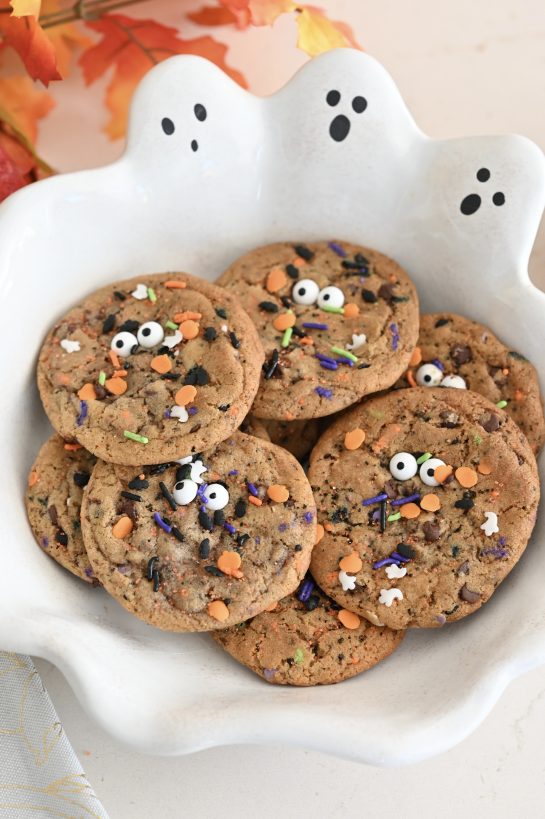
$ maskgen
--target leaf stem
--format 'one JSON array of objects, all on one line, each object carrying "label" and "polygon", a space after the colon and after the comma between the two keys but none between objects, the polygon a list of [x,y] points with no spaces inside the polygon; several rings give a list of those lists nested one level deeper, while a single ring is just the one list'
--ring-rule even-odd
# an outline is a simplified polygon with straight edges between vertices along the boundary
[{"label": "leaf stem", "polygon": [[[109,0],[79,0],[71,6],[65,9],[42,16],[39,20],[41,27],[44,29],[69,23],[80,20],[90,20],[97,19],[102,14],[125,6],[132,5],[142,2],[147,2],[147,0]],[[10,7],[0,7],[0,14],[12,14],[12,8]]]}]

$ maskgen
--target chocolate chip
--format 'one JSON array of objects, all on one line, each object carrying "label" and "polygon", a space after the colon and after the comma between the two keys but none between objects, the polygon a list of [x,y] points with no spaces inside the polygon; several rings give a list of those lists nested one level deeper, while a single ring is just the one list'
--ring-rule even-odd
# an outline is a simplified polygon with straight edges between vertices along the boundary
[{"label": "chocolate chip", "polygon": [[236,335],[233,331],[229,331],[229,337],[232,345],[234,349],[239,349],[240,345],[240,342]]},{"label": "chocolate chip", "polygon": [[397,496],[397,488],[393,480],[389,480],[384,483],[383,491],[387,494],[389,499],[395,499]]},{"label": "chocolate chip", "polygon": [[378,291],[378,296],[386,301],[386,302],[391,303],[394,297],[393,288],[392,284],[388,284],[384,283],[386,284],[381,285]]},{"label": "chocolate chip", "polygon": [[210,541],[207,537],[200,542],[199,548],[199,559],[208,559],[210,552]]},{"label": "chocolate chip", "polygon": [[209,384],[209,374],[201,365],[194,365],[186,374],[184,381],[184,385],[203,386]]},{"label": "chocolate chip", "polygon": [[217,332],[215,328],[211,326],[205,329],[204,334],[204,339],[209,342],[214,341],[217,337]]},{"label": "chocolate chip", "polygon": [[369,303],[374,303],[378,301],[378,299],[376,295],[373,291],[366,289],[362,289],[362,298],[364,302]]},{"label": "chocolate chip", "polygon": [[290,309],[292,307],[292,303],[288,296],[283,295],[285,296],[281,296],[281,301],[283,305],[286,309]]},{"label": "chocolate chip", "polygon": [[73,479],[75,484],[79,487],[83,488],[87,485],[90,479],[90,473],[83,471],[74,473]]},{"label": "chocolate chip", "polygon": [[68,542],[68,536],[64,530],[60,528],[58,528],[60,529],[56,532],[55,537],[56,542],[63,546],[67,546]]},{"label": "chocolate chip", "polygon": [[465,583],[460,590],[460,597],[465,601],[471,604],[477,603],[481,598],[480,592],[476,592],[469,589]]},{"label": "chocolate chip", "polygon": [[148,481],[137,476],[137,477],[131,480],[128,485],[129,489],[140,490],[146,489],[150,486]]},{"label": "chocolate chip", "polygon": [[245,516],[247,509],[247,503],[243,499],[239,499],[235,506],[235,515],[237,518],[241,518]]},{"label": "chocolate chip", "polygon": [[298,256],[306,261],[311,261],[314,257],[315,254],[309,248],[304,245],[295,245],[294,248],[295,251]]},{"label": "chocolate chip", "polygon": [[516,360],[526,362],[529,360],[526,357],[519,353],[515,351],[508,351],[508,356]]},{"label": "chocolate chip", "polygon": [[450,351],[450,356],[451,358],[457,366],[460,366],[471,361],[472,361],[472,351],[470,347],[466,345],[454,345]]},{"label": "chocolate chip", "polygon": [[474,501],[469,493],[464,493],[463,497],[455,502],[454,506],[465,511],[471,510],[474,506]]},{"label": "chocolate chip", "polygon": [[116,510],[117,514],[126,515],[134,522],[137,520],[138,515],[134,501],[124,498],[117,504]]},{"label": "chocolate chip", "polygon": [[288,264],[285,269],[287,274],[291,279],[295,280],[299,278],[299,273],[298,269],[295,265],[291,264]]},{"label": "chocolate chip", "polygon": [[410,559],[415,559],[416,554],[413,548],[407,544],[403,543],[398,543],[396,546],[395,551],[403,557]]},{"label": "chocolate chip", "polygon": [[105,388],[101,385],[99,384],[95,384],[94,386],[96,397],[101,400],[105,398],[107,396],[107,392]]},{"label": "chocolate chip", "polygon": [[114,296],[117,300],[122,301],[126,300],[127,296],[123,293],[120,291],[114,291]]},{"label": "chocolate chip", "polygon": [[258,304],[260,309],[268,313],[274,313],[278,312],[278,306],[276,303],[268,301],[263,301]]},{"label": "chocolate chip", "polygon": [[136,333],[138,330],[140,325],[138,321],[129,319],[124,322],[119,328],[119,332],[127,332]]},{"label": "chocolate chip", "polygon": [[491,433],[497,431],[500,425],[500,420],[498,415],[492,412],[488,417],[480,421],[481,425],[486,432]]},{"label": "chocolate chip", "polygon": [[102,333],[108,333],[112,331],[115,327],[116,319],[114,314],[109,314],[103,323],[102,329]]},{"label": "chocolate chip", "polygon": [[450,319],[441,318],[436,321],[434,326],[436,327],[434,328],[439,328],[446,325],[450,323]]},{"label": "chocolate chip", "polygon": [[465,575],[469,574],[469,572],[470,566],[469,561],[466,560],[458,567],[457,572],[458,575]]},{"label": "chocolate chip", "polygon": [[356,253],[354,258],[355,258],[356,263],[361,266],[364,266],[369,264],[369,260],[361,253]]},{"label": "chocolate chip", "polygon": [[230,404],[221,404],[223,405],[219,405],[218,408],[221,412],[225,412],[230,408]]},{"label": "chocolate chip", "polygon": [[431,521],[426,521],[422,528],[427,542],[432,542],[437,541],[440,537],[440,528],[439,524]]},{"label": "chocolate chip", "polygon": [[213,521],[214,519],[214,524],[222,527],[225,521],[225,515],[223,511],[224,510],[215,510],[214,512]]},{"label": "chocolate chip", "polygon": [[221,318],[226,319],[228,318],[226,310],[223,308],[215,308],[216,315]]},{"label": "chocolate chip", "polygon": [[57,510],[55,505],[52,505],[48,507],[47,511],[51,522],[54,526],[58,526],[58,515]]},{"label": "chocolate chip", "polygon": [[451,410],[444,410],[440,412],[440,417],[443,422],[439,425],[443,428],[451,429],[456,428],[459,424],[459,415],[455,412]]},{"label": "chocolate chip", "polygon": [[198,517],[199,523],[204,530],[208,531],[212,531],[214,526],[213,522],[206,512],[200,510]]}]

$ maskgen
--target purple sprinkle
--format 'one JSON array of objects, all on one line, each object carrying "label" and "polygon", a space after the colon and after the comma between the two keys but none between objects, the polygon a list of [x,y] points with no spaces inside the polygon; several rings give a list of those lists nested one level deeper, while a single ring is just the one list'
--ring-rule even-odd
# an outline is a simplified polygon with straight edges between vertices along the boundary
[{"label": "purple sprinkle", "polygon": [[343,357],[339,357],[334,360],[339,364],[343,364],[352,367],[354,366],[354,362],[351,360],[347,358]]},{"label": "purple sprinkle", "polygon": [[263,668],[263,674],[266,680],[270,681],[274,679],[276,673],[276,669]]},{"label": "purple sprinkle", "polygon": [[397,562],[390,557],[377,561],[378,562],[374,563],[372,569],[379,569],[387,565],[396,564]]},{"label": "purple sprinkle", "polygon": [[194,415],[198,413],[198,408],[194,406],[190,407],[189,407],[187,411],[190,416]]},{"label": "purple sprinkle", "polygon": [[88,405],[86,401],[80,401],[80,413],[78,417],[76,422],[78,426],[82,425],[88,414]]},{"label": "purple sprinkle", "polygon": [[224,528],[233,536],[236,532],[236,528],[231,524],[227,522],[224,522]]},{"label": "purple sprinkle", "polygon": [[392,334],[392,348],[395,352],[398,348],[398,344],[400,339],[397,324],[393,323],[388,326]]},{"label": "purple sprinkle", "polygon": [[381,516],[381,509],[379,508],[372,513],[372,520],[376,522],[378,522],[380,520]]},{"label": "purple sprinkle", "polygon": [[48,537],[43,537],[41,541],[41,544],[42,548],[48,548],[49,542],[49,541]]},{"label": "purple sprinkle", "polygon": [[336,242],[330,241],[328,244],[329,248],[339,256],[342,258],[345,258],[347,254],[342,246]]},{"label": "purple sprinkle", "polygon": [[255,536],[254,539],[256,545],[260,545],[261,540],[259,536]]},{"label": "purple sprinkle", "polygon": [[238,475],[238,470],[234,469],[230,471],[229,471],[228,475],[231,476],[232,476]]},{"label": "purple sprinkle", "polygon": [[297,599],[301,602],[306,602],[310,597],[315,587],[314,581],[310,579],[305,579],[301,585],[300,589],[297,594]]},{"label": "purple sprinkle", "polygon": [[172,531],[172,527],[165,523],[161,516],[158,512],[154,512],[153,517],[158,526],[166,532],[169,533]]},{"label": "purple sprinkle", "polygon": [[361,283],[365,283],[366,281],[366,277],[362,276],[359,277],[359,282]]},{"label": "purple sprinkle", "polygon": [[498,545],[503,547],[504,546],[506,545],[506,538],[503,536],[501,536],[498,540]]},{"label": "purple sprinkle", "polygon": [[302,327],[307,329],[324,330],[324,331],[328,330],[328,326],[327,324],[311,322],[303,322]]},{"label": "purple sprinkle", "polygon": [[380,502],[388,499],[388,495],[386,493],[382,493],[378,495],[361,501],[363,506],[369,506]]},{"label": "purple sprinkle", "polygon": [[310,524],[312,521],[314,517],[314,514],[311,512],[309,511],[304,514],[304,519],[307,524]]},{"label": "purple sprinkle", "polygon": [[85,575],[90,578],[95,577],[94,572],[91,566],[89,566],[84,569],[84,571]]},{"label": "purple sprinkle", "polygon": [[391,554],[391,558],[395,560],[397,563],[401,563],[410,562],[411,558],[406,557],[400,554],[396,551],[395,551]]},{"label": "purple sprinkle", "polygon": [[322,360],[319,361],[321,367],[327,370],[334,371],[338,369],[338,364],[335,362],[330,362],[332,363]]},{"label": "purple sprinkle", "polygon": [[507,549],[503,549],[496,547],[492,548],[484,549],[480,551],[480,555],[483,556],[489,555],[493,556],[497,559],[500,559],[508,557],[509,553]]},{"label": "purple sprinkle", "polygon": [[321,397],[327,398],[328,399],[332,398],[333,394],[333,391],[329,389],[319,386],[314,389],[315,393]]},{"label": "purple sprinkle", "polygon": [[415,494],[405,497],[395,499],[391,501],[391,506],[400,506],[410,502],[416,501],[420,500],[420,493],[415,493]]},{"label": "purple sprinkle", "polygon": [[206,498],[204,493],[208,487],[208,484],[203,482],[203,483],[198,486],[197,492],[197,496],[202,502],[206,504]]},{"label": "purple sprinkle", "polygon": [[284,532],[287,530],[288,526],[286,523],[280,523],[278,527],[278,529],[280,532]]},{"label": "purple sprinkle", "polygon": [[437,367],[443,372],[444,372],[445,368],[443,364],[439,359],[435,358],[431,360],[431,363],[435,365]]},{"label": "purple sprinkle", "polygon": [[253,483],[249,482],[247,482],[247,486],[248,490],[254,497],[258,497],[258,491],[256,487]]},{"label": "purple sprinkle", "polygon": [[124,564],[120,565],[117,569],[121,574],[126,574],[130,571],[130,567],[128,565]]},{"label": "purple sprinkle", "polygon": [[444,615],[440,614],[442,615],[437,615],[435,618],[437,622],[441,625],[444,625],[446,621],[446,619],[445,615]]},{"label": "purple sprinkle", "polygon": [[167,408],[165,411],[164,416],[165,419],[170,419],[171,415],[170,413],[170,409]]},{"label": "purple sprinkle", "polygon": [[316,353],[314,358],[316,358],[327,363],[334,364],[336,363],[335,359],[332,358],[324,354],[320,353]]}]

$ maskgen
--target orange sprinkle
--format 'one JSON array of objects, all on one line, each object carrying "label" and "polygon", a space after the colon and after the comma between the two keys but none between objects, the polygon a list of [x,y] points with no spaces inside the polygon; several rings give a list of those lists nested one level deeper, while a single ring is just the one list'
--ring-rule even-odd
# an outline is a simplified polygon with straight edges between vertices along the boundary
[{"label": "orange sprinkle", "polygon": [[455,476],[458,481],[462,487],[466,488],[470,488],[476,485],[478,481],[478,476],[476,472],[471,468],[467,467],[459,467],[455,472]]},{"label": "orange sprinkle", "polygon": [[519,389],[516,389],[514,395],[514,400],[518,402],[523,400],[525,396],[524,392]]},{"label": "orange sprinkle", "polygon": [[406,379],[410,386],[411,387],[417,387],[417,384],[414,377],[412,370],[407,370],[406,375]]},{"label": "orange sprinkle", "polygon": [[172,368],[172,364],[171,360],[167,354],[161,354],[163,355],[158,355],[153,358],[150,364],[151,368],[157,372],[162,374],[170,372]]},{"label": "orange sprinkle", "polygon": [[360,617],[356,614],[345,609],[341,609],[338,613],[338,618],[341,623],[348,629],[353,630],[358,628],[361,622]]},{"label": "orange sprinkle", "polygon": [[121,378],[117,377],[113,377],[113,378],[106,380],[104,385],[107,390],[111,393],[115,395],[121,395],[125,393],[127,389],[127,383]]},{"label": "orange sprinkle", "polygon": [[441,507],[441,503],[439,498],[435,493],[430,493],[423,496],[420,501],[420,505],[422,509],[426,511],[433,512],[438,511]]},{"label": "orange sprinkle", "polygon": [[273,268],[268,274],[266,282],[266,288],[269,293],[273,293],[278,291],[286,285],[287,281],[285,272],[280,268]]},{"label": "orange sprinkle", "polygon": [[198,335],[199,331],[199,324],[192,320],[189,319],[184,321],[180,324],[179,329],[185,339],[193,339]]},{"label": "orange sprinkle", "polygon": [[28,487],[30,488],[34,486],[38,481],[39,480],[39,476],[37,471],[33,470],[34,471],[31,471],[28,477]]},{"label": "orange sprinkle", "polygon": [[191,402],[196,398],[197,392],[196,388],[192,385],[185,385],[176,392],[175,398],[175,402],[180,406],[184,406]]},{"label": "orange sprinkle", "polygon": [[452,466],[448,465],[440,465],[435,469],[434,473],[434,477],[438,483],[443,484],[448,477],[452,474],[453,470]]},{"label": "orange sprinkle", "polygon": [[175,313],[174,320],[177,324],[188,320],[198,321],[202,318],[202,314],[200,312],[188,311],[183,311],[185,312]]},{"label": "orange sprinkle", "polygon": [[325,533],[325,531],[323,525],[319,523],[317,523],[316,528],[316,535],[315,544],[319,543],[323,538]]},{"label": "orange sprinkle", "polygon": [[401,430],[401,427],[397,424],[394,423],[387,426],[383,434],[379,438],[372,446],[373,451],[377,453],[383,450],[387,446],[388,446]]},{"label": "orange sprinkle", "polygon": [[243,577],[243,573],[240,571],[241,559],[240,555],[236,552],[232,551],[223,551],[217,560],[217,567],[225,574],[239,579]]},{"label": "orange sprinkle", "polygon": [[500,492],[498,488],[491,490],[490,494],[492,498],[498,498],[500,494]]},{"label": "orange sprinkle", "polygon": [[250,495],[248,497],[248,502],[249,502],[258,507],[262,506],[262,500],[256,496]]},{"label": "orange sprinkle", "polygon": [[360,557],[357,552],[353,551],[351,554],[344,557],[340,560],[339,564],[339,568],[343,571],[347,573],[355,574],[359,572],[363,567],[363,563]]},{"label": "orange sprinkle", "polygon": [[487,462],[483,461],[478,464],[477,469],[480,474],[485,475],[490,475],[492,471],[492,469],[491,465]]},{"label": "orange sprinkle", "polygon": [[283,503],[287,501],[289,497],[289,492],[288,488],[284,485],[272,485],[267,488],[267,495],[273,502],[278,503]]},{"label": "orange sprinkle", "polygon": [[87,383],[77,392],[78,396],[82,401],[95,400],[96,398],[96,394],[95,389],[92,383]]},{"label": "orange sprinkle", "polygon": [[365,440],[366,434],[364,430],[360,428],[355,428],[345,434],[344,441],[344,445],[347,450],[356,450],[362,445]]},{"label": "orange sprinkle", "polygon": [[165,287],[171,289],[184,289],[187,287],[187,283],[179,280],[169,280],[163,283]]},{"label": "orange sprinkle", "polygon": [[274,328],[280,331],[284,331],[289,328],[294,326],[296,319],[295,314],[291,313],[284,313],[277,316],[273,322]]},{"label": "orange sprinkle", "polygon": [[70,383],[70,376],[64,373],[60,373],[57,375],[57,379],[58,383],[65,385],[69,385]]},{"label": "orange sprinkle", "polygon": [[290,411],[286,411],[285,415],[284,416],[285,420],[290,421],[295,420],[296,416],[292,413]]},{"label": "orange sprinkle", "polygon": [[77,451],[81,449],[82,449],[82,445],[78,443],[64,443],[64,449],[67,451]]},{"label": "orange sprinkle", "polygon": [[110,350],[109,352],[109,356],[111,361],[113,365],[118,370],[121,366],[118,355],[117,354],[114,350]]},{"label": "orange sprinkle", "polygon": [[401,506],[399,511],[400,511],[401,516],[407,519],[414,519],[419,516],[421,511],[419,506],[417,504],[410,502],[412,503],[407,503]]},{"label": "orange sprinkle", "polygon": [[132,532],[133,528],[133,522],[129,516],[124,515],[114,524],[112,528],[112,532],[113,536],[117,538],[122,539],[126,537]]},{"label": "orange sprinkle", "polygon": [[409,367],[415,367],[419,365],[422,361],[422,357],[421,348],[417,346],[413,351],[411,357],[409,361]]},{"label": "orange sprinkle", "polygon": [[358,316],[360,311],[358,305],[354,303],[348,303],[344,305],[344,314],[345,318],[354,318]]},{"label": "orange sprinkle", "polygon": [[509,368],[503,368],[502,370],[502,374],[506,376],[508,376],[510,371],[509,372]]},{"label": "orange sprinkle", "polygon": [[332,532],[334,532],[334,526],[332,523],[328,522],[327,522],[323,524],[323,526],[324,530],[331,533]]},{"label": "orange sprinkle", "polygon": [[113,376],[122,378],[127,376],[128,375],[128,371],[124,369],[114,370]]},{"label": "orange sprinkle", "polygon": [[309,345],[314,345],[314,341],[311,337],[307,336],[306,336],[299,339],[299,343],[306,346]]},{"label": "orange sprinkle", "polygon": [[207,607],[208,613],[211,617],[221,622],[223,622],[227,620],[229,616],[229,609],[222,600],[216,600],[209,603]]}]

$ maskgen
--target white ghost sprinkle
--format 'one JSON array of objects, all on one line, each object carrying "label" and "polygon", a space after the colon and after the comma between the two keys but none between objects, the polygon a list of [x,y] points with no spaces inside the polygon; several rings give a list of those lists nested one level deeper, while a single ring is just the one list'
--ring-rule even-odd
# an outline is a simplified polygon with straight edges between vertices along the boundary
[{"label": "white ghost sprinkle", "polygon": [[480,527],[484,532],[487,537],[499,532],[498,521],[498,517],[496,513],[491,511],[484,512],[486,520]]},{"label": "white ghost sprinkle", "polygon": [[60,346],[68,353],[76,352],[80,351],[81,347],[80,346],[80,342],[75,340],[64,339],[60,341]]},{"label": "white ghost sprinkle", "polygon": [[396,579],[404,577],[407,573],[407,569],[403,567],[400,567],[396,565],[388,565],[385,570],[387,575],[389,579]]},{"label": "white ghost sprinkle", "polygon": [[136,288],[131,294],[135,299],[139,300],[143,300],[148,298],[148,290],[145,284],[139,283]]},{"label": "white ghost sprinkle", "polygon": [[201,476],[203,473],[207,471],[207,467],[203,463],[201,460],[197,460],[191,464],[191,470],[190,479],[198,484],[202,484],[203,480]]},{"label": "white ghost sprinkle", "polygon": [[352,342],[346,344],[346,349],[353,350],[357,349],[365,344],[367,339],[365,334],[361,333],[362,334],[352,334]]},{"label": "white ghost sprinkle", "polygon": [[468,389],[465,381],[461,376],[457,375],[445,375],[442,379],[439,386],[452,388],[459,389]]},{"label": "white ghost sprinkle", "polygon": [[180,343],[183,339],[182,333],[177,329],[174,334],[170,336],[166,336],[163,340],[164,345],[171,349]]},{"label": "white ghost sprinkle", "polygon": [[191,455],[178,459],[175,461],[181,465],[185,465],[191,463],[193,459],[193,455]]},{"label": "white ghost sprinkle", "polygon": [[176,405],[177,406],[172,407],[170,411],[170,418],[178,418],[180,422],[184,423],[188,421],[189,416],[187,411],[184,407]]},{"label": "white ghost sprinkle", "polygon": [[400,589],[396,588],[389,589],[381,589],[379,599],[379,603],[386,605],[386,606],[390,608],[395,599],[403,600],[403,594]]},{"label": "white ghost sprinkle", "polygon": [[343,591],[354,590],[356,585],[356,577],[349,575],[341,569],[338,576],[340,582],[342,586]]}]

